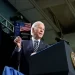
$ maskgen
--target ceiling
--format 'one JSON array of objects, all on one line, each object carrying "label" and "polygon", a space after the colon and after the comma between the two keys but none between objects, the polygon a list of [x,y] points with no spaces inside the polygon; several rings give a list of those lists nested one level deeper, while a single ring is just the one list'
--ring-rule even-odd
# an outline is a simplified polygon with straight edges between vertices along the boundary
[{"label": "ceiling", "polygon": [[45,34],[43,40],[44,38],[44,41],[50,44],[52,44],[56,42],[55,37],[61,37],[63,39],[67,40],[70,44],[70,45],[75,51],[75,46],[74,48],[75,42],[75,0],[8,0],[18,11],[19,12],[30,22],[32,23],[39,20],[40,21],[44,22],[44,23],[46,27],[46,29]]}]

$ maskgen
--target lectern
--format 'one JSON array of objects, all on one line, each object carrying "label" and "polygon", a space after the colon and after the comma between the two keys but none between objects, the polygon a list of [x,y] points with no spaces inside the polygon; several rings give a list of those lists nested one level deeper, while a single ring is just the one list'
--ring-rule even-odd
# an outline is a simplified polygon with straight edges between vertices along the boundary
[{"label": "lectern", "polygon": [[75,71],[72,63],[71,56],[71,52],[73,51],[70,46],[71,45],[68,45],[65,41],[61,41],[57,43],[49,46],[50,47],[46,48],[45,49],[30,57],[29,64],[29,74],[32,75],[75,75]]}]

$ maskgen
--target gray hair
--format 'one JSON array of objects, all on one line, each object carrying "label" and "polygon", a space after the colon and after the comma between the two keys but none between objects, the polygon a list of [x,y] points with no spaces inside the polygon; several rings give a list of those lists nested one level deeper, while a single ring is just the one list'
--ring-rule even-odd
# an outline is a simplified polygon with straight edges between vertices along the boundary
[{"label": "gray hair", "polygon": [[44,23],[40,21],[37,21],[33,23],[31,29],[31,35],[33,36],[34,35],[32,31],[33,28],[37,28],[38,24],[43,24],[44,26]]}]

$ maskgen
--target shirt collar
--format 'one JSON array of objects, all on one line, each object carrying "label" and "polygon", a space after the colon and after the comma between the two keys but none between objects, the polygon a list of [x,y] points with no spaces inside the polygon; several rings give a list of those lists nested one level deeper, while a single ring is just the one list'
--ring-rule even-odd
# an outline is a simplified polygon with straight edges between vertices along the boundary
[{"label": "shirt collar", "polygon": [[[37,40],[33,37],[32,36],[32,41],[33,41]],[[40,39],[39,39],[36,41],[40,42]]]}]

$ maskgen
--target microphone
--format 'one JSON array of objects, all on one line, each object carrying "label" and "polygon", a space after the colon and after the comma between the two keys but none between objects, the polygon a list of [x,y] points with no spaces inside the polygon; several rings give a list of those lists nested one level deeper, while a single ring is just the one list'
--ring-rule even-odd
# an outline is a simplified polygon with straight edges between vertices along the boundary
[{"label": "microphone", "polygon": [[57,42],[64,41],[69,45],[70,45],[68,41],[58,37],[55,38],[55,39]]},{"label": "microphone", "polygon": [[64,40],[62,39],[57,37],[54,39],[58,42]]}]

